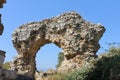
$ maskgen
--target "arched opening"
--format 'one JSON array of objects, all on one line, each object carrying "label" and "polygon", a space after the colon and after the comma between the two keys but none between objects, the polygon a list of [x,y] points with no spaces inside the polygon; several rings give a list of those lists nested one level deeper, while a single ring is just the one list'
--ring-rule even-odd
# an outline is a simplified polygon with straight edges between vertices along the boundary
[{"label": "arched opening", "polygon": [[38,71],[46,71],[50,69],[56,69],[56,65],[58,64],[58,53],[62,51],[62,49],[58,47],[58,46],[53,43],[49,43],[51,44],[46,44],[40,48],[40,49],[36,54],[36,67]]},{"label": "arched opening", "polygon": [[[48,19],[46,19],[40,22],[33,22],[25,24],[19,27],[13,34],[12,39],[14,46],[16,49],[18,53],[17,59],[14,62],[15,67],[16,67],[19,74],[23,74],[25,75],[34,77],[35,73],[37,73],[36,70],[36,64],[35,60],[36,56],[43,55],[45,56],[41,58],[45,59],[43,61],[38,59],[37,65],[39,67],[43,65],[39,63],[46,63],[46,65],[48,68],[51,62],[45,62],[45,61],[54,59],[52,51],[53,51],[57,50],[51,46],[51,47],[46,48],[45,52],[46,51],[48,51],[48,54],[46,53],[41,52],[42,51],[38,49],[40,48],[41,50],[43,46],[44,47],[45,44],[52,43],[52,42],[64,50],[63,57],[64,57],[64,61],[62,62],[60,67],[58,68],[57,72],[62,72],[81,67],[82,66],[86,65],[89,60],[94,58],[96,55],[96,53],[99,48],[99,43],[98,45],[99,40],[102,36],[105,30],[105,29],[102,25],[90,23],[84,20],[80,15],[75,12],[69,12],[59,16]],[[35,54],[39,51],[42,53]],[[55,67],[55,64],[52,65]],[[47,58],[44,57],[48,56]],[[54,52],[57,53],[59,52]]]}]

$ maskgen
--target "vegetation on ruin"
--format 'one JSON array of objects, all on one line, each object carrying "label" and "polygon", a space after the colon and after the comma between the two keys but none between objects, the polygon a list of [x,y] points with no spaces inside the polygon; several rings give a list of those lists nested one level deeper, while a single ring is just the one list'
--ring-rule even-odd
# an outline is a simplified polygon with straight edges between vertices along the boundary
[{"label": "vegetation on ruin", "polygon": [[[89,66],[83,67],[70,72],[64,73],[60,74],[62,73],[53,74],[49,76],[45,77],[48,80],[120,80],[120,47],[112,47],[107,51],[105,52],[100,55],[99,56],[99,57],[95,59],[90,62]],[[63,53],[60,52],[58,55],[58,63],[56,67],[59,67],[64,58],[63,57]],[[10,67],[10,62],[6,62],[3,66],[5,69],[9,69]]]},{"label": "vegetation on ruin", "polygon": [[62,74],[58,73],[60,74],[55,74],[51,76],[48,76],[47,79],[50,80],[120,80],[120,47],[111,47],[107,52],[103,53],[100,55],[99,56],[99,57],[91,61],[90,65],[79,69],[74,71]]},{"label": "vegetation on ruin", "polygon": [[12,62],[6,62],[3,64],[3,68],[6,69],[10,69],[10,63]]},{"label": "vegetation on ruin", "polygon": [[58,65],[57,63],[56,68],[58,68],[61,64],[64,59],[64,55],[63,52],[60,52],[58,55]]}]

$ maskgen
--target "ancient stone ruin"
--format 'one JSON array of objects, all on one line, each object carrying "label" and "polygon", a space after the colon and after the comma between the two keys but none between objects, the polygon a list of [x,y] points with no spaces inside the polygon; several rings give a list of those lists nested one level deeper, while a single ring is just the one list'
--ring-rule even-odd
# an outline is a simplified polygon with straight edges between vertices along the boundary
[{"label": "ancient stone ruin", "polygon": [[[55,73],[60,72],[65,72],[71,70],[75,70],[73,69],[79,68],[88,64],[90,60],[96,57],[96,53],[97,51],[100,47],[98,41],[99,43],[99,40],[102,36],[105,30],[105,29],[102,25],[98,24],[95,24],[85,21],[78,13],[74,12],[68,12],[56,17],[52,17],[51,19],[47,19],[43,20],[40,22],[33,22],[25,24],[19,27],[13,34],[12,39],[14,46],[17,50],[18,54],[17,58],[16,58],[11,66],[13,70],[7,70],[2,67],[5,57],[5,51],[0,50],[0,80],[9,80],[13,79],[20,80],[34,80],[34,76],[35,78],[35,80],[42,80],[44,73],[41,73],[36,70],[36,62],[35,60],[37,52],[41,49],[40,48],[46,44],[53,43],[57,46],[63,49],[64,56],[64,60],[61,65],[56,71],[52,70],[51,71],[47,71],[47,74]],[[2,35],[4,28],[3,24],[1,22],[1,13],[0,16],[0,35]],[[0,8],[2,8],[4,3],[7,1],[5,0],[0,0]],[[17,74],[16,72],[17,69]]]},{"label": "ancient stone ruin", "polygon": [[34,76],[36,71],[36,64],[35,57],[36,59],[36,54],[40,49],[40,48],[46,44],[53,43],[57,46],[63,49],[64,56],[64,60],[61,65],[57,70],[59,72],[63,72],[77,68],[88,64],[88,63],[91,59],[96,57],[96,53],[100,47],[99,43],[98,43],[100,38],[101,38],[105,30],[105,29],[102,25],[98,24],[95,24],[85,21],[78,13],[74,12],[68,12],[59,16],[53,17],[52,18],[43,20],[39,22],[33,22],[22,25],[17,29],[13,32],[12,37],[12,41],[18,53],[18,55],[14,62],[14,66],[17,71],[18,69],[18,74],[23,74],[29,76]]},{"label": "ancient stone ruin", "polygon": [[[0,50],[0,80],[11,80],[16,78],[17,76],[17,75],[16,71],[11,70],[7,70],[3,68],[4,58],[5,60],[5,53],[7,52]],[[1,22],[1,13],[0,16],[0,35],[2,35],[4,28],[3,24]],[[0,0],[0,8],[2,8],[4,3],[7,1],[5,0]]]},{"label": "ancient stone ruin", "polygon": [[[0,50],[0,80],[1,78],[2,74],[1,76],[2,71],[1,70],[4,70],[2,68],[3,62],[4,64],[5,52],[1,50]],[[0,35],[2,35],[4,26],[3,25],[1,22],[1,13],[0,16]],[[5,0],[0,0],[0,8],[2,8],[4,3],[5,3]]]},{"label": "ancient stone ruin", "polygon": [[[2,35],[4,27],[2,23],[1,22],[1,13],[0,16],[0,35]],[[3,4],[7,1],[5,0],[0,0],[0,8],[3,8]]]}]

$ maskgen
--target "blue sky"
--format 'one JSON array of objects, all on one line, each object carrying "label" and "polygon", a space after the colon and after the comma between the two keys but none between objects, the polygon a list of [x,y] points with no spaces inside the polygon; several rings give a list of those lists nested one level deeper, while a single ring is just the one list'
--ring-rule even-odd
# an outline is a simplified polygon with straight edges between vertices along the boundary
[{"label": "blue sky", "polygon": [[[41,21],[41,20],[46,18],[50,18],[53,16],[55,16],[65,12],[71,11],[75,11],[79,13],[85,20],[95,23],[100,23],[105,26],[106,30],[105,34],[103,36],[100,41],[100,45],[106,49],[108,48],[108,45],[105,43],[110,43],[115,42],[119,43],[120,41],[119,33],[120,31],[120,26],[119,28],[120,22],[120,0],[7,0],[7,2],[4,6],[4,8],[0,10],[0,13],[2,13],[2,23],[4,24],[5,28],[4,32],[2,36],[0,36],[0,49],[6,51],[6,61],[10,61],[14,59],[12,58],[18,54],[13,46],[11,39],[11,35],[13,31],[21,25],[26,23],[28,22],[37,21]],[[51,45],[46,45],[42,47],[39,51],[37,55],[37,66],[39,69],[43,69],[54,68],[57,63],[57,54],[62,50],[53,44],[49,44]],[[98,51],[97,55],[98,54],[104,51],[102,48]]]}]

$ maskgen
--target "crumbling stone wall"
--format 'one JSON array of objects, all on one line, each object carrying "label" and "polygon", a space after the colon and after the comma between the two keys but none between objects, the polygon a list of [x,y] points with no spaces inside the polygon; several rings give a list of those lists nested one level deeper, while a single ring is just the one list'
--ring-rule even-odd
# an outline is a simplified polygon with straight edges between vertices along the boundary
[{"label": "crumbling stone wall", "polygon": [[[5,53],[7,52],[0,50],[0,80],[35,80],[31,77],[27,77],[22,75],[17,75],[17,72],[14,70],[8,70],[3,68],[4,58],[5,60]],[[0,35],[2,35],[4,28],[3,24],[1,22],[1,13],[0,16]],[[3,3],[7,2],[5,1],[7,0],[0,0],[0,8],[4,7],[3,6]],[[3,43],[2,42],[2,44],[3,44]]]},{"label": "crumbling stone wall", "polygon": [[[0,34],[1,36],[4,28],[2,23],[1,22],[1,13],[0,16]],[[3,4],[7,1],[5,0],[0,0],[0,8],[3,8]]]},{"label": "crumbling stone wall", "polygon": [[[16,78],[17,76],[16,71],[9,70],[3,69],[3,66],[2,68],[4,61],[5,57],[5,53],[7,53],[1,50],[0,51],[0,80],[12,80]],[[1,22],[1,13],[0,16],[0,35],[2,35],[4,27],[2,23]],[[5,0],[0,0],[0,8],[2,8],[4,3],[7,1]]]},{"label": "crumbling stone wall", "polygon": [[76,68],[78,68],[84,65],[87,65],[87,62],[96,56],[96,53],[97,51],[100,47],[98,41],[99,43],[99,40],[102,36],[105,30],[105,29],[102,25],[98,24],[95,24],[85,21],[78,13],[74,12],[68,12],[59,16],[53,17],[49,19],[42,20],[41,22],[33,22],[25,24],[21,26],[13,32],[12,37],[12,41],[18,53],[18,55],[14,63],[15,68],[17,69],[19,74],[22,74],[30,76],[34,76],[36,69],[36,64],[35,57],[36,59],[36,54],[40,48],[46,44],[53,43],[57,45],[59,47],[63,49],[64,55],[64,60],[61,65],[58,69],[58,71],[62,72]]},{"label": "crumbling stone wall", "polygon": [[2,23],[1,22],[1,13],[0,15],[0,35],[2,35],[3,31],[4,28]]},{"label": "crumbling stone wall", "polygon": [[3,4],[6,3],[6,0],[0,0],[0,8],[3,8]]},{"label": "crumbling stone wall", "polygon": [[[0,16],[0,35],[2,35],[4,27],[2,23],[1,22],[1,13]],[[5,0],[0,0],[0,8],[3,8],[3,4],[7,1]],[[0,56],[3,58],[2,55],[3,56],[5,57],[5,52],[1,50],[0,51]],[[4,59],[3,59],[2,59],[0,63],[0,66],[1,68],[4,61]]]}]

